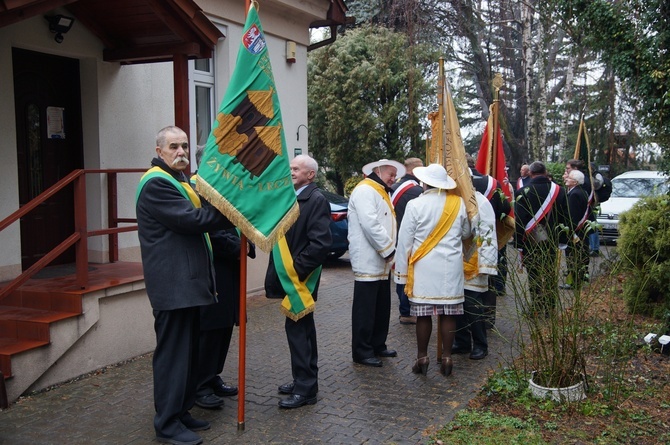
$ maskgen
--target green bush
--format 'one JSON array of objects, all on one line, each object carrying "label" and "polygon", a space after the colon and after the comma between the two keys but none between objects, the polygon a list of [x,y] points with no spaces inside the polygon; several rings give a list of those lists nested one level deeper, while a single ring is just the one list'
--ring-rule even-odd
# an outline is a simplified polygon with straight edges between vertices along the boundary
[{"label": "green bush", "polygon": [[620,233],[617,250],[623,267],[631,272],[624,282],[624,297],[629,311],[664,319],[670,310],[670,197],[666,195],[641,199],[631,210],[621,215],[619,227]]},{"label": "green bush", "polygon": [[546,164],[547,172],[553,179],[553,181],[562,186],[564,186],[564,182],[562,176],[565,170],[566,162],[550,162]]}]

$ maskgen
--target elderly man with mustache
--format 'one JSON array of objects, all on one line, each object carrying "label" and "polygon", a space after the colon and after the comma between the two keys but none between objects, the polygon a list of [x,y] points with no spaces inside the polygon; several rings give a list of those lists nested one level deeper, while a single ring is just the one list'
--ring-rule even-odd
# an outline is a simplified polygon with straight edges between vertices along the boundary
[{"label": "elderly man with mustache", "polygon": [[209,429],[210,425],[207,421],[194,419],[189,412],[196,399],[200,307],[216,302],[216,295],[211,246],[206,232],[233,227],[231,223],[216,209],[206,202],[201,202],[197,194],[191,187],[185,173],[189,163],[188,137],[179,127],[169,126],[159,131],[156,138],[156,157],[151,161],[152,167],[144,175],[138,184],[136,210],[146,289],[153,311],[157,344],[153,358],[154,402],[156,413],[154,419],[156,438],[159,442],[183,445],[197,445],[203,441],[194,431]]}]

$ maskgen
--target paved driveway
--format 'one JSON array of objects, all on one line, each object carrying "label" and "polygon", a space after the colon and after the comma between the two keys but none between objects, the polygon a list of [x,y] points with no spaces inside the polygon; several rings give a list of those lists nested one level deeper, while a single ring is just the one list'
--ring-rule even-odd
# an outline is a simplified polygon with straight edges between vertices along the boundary
[{"label": "paved driveway", "polygon": [[[446,378],[441,375],[433,352],[427,377],[414,375],[410,371],[416,355],[414,327],[398,324],[397,299],[394,291],[388,347],[398,350],[398,357],[385,359],[383,368],[370,368],[353,364],[351,357],[351,305],[353,289],[353,276],[346,256],[325,265],[315,317],[318,332],[320,376],[318,404],[294,410],[279,410],[277,386],[290,380],[289,353],[284,331],[284,317],[279,311],[279,300],[268,300],[262,295],[251,295],[248,300],[246,396],[244,429],[238,428],[237,397],[227,399],[224,409],[214,411],[193,408],[192,415],[211,421],[212,429],[202,432],[205,443],[350,444],[425,444],[428,435],[449,421],[480,389],[489,371],[511,356],[510,341],[515,329],[513,297],[499,298],[497,332],[490,334],[490,355],[482,361],[470,361],[467,356],[455,356],[453,376]],[[151,356],[147,355],[21,400],[0,414],[0,444],[148,444],[154,442]],[[238,339],[236,333],[223,377],[230,383],[237,383]],[[434,335],[429,350],[436,351]]]}]

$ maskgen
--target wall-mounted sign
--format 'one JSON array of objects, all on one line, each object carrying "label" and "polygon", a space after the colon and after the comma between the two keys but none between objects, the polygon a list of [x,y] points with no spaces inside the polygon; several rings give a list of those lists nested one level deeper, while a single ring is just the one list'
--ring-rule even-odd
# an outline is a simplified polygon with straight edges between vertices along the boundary
[{"label": "wall-mounted sign", "polygon": [[294,156],[298,156],[298,155],[302,154],[302,148],[294,148]]},{"label": "wall-mounted sign", "polygon": [[64,108],[60,107],[47,107],[46,111],[47,119],[47,137],[50,139],[65,139],[64,124]]}]

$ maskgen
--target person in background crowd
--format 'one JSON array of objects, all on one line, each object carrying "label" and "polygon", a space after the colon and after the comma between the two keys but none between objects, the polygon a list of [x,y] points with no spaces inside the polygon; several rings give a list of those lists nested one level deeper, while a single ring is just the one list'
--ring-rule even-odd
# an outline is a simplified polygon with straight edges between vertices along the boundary
[{"label": "person in background crowd", "polygon": [[558,249],[558,244],[562,241],[558,236],[560,224],[565,224],[565,217],[567,213],[567,201],[565,191],[557,184],[549,180],[545,165],[538,160],[529,165],[531,179],[528,185],[516,191],[515,196],[515,246],[519,251],[522,257],[522,262],[528,273],[529,294],[532,301],[530,311],[542,317],[548,317],[554,309],[556,304],[556,295],[550,290],[558,288],[558,275],[556,265]]},{"label": "person in background crowd", "polygon": [[527,164],[523,164],[520,168],[519,176],[516,187],[517,190],[527,185],[530,180],[530,174],[529,165]]},{"label": "person in background crowd", "polygon": [[[298,155],[290,163],[292,181],[296,192],[300,211],[298,219],[286,233],[286,240],[297,278],[302,284],[313,278],[312,274],[318,274],[311,295],[316,303],[322,264],[326,260],[332,240],[330,232],[330,207],[328,202],[318,189],[314,182],[318,169],[318,163],[308,155]],[[289,396],[279,402],[279,407],[289,409],[315,404],[317,400],[318,386],[318,355],[316,331],[313,310],[296,320],[286,316],[285,327],[291,358],[292,381],[278,386],[278,391]],[[266,296],[270,298],[284,298],[287,294],[287,286],[292,285],[281,280],[277,270],[274,255],[270,255],[265,281]],[[306,284],[303,290],[310,291]]]},{"label": "person in background crowd", "polygon": [[417,358],[412,369],[413,373],[426,375],[429,363],[428,346],[432,330],[432,316],[437,316],[442,340],[442,359],[439,371],[446,376],[451,375],[453,367],[451,351],[456,329],[456,316],[463,316],[464,288],[463,247],[462,240],[471,236],[471,229],[463,199],[458,194],[448,192],[456,187],[455,181],[449,177],[444,167],[438,164],[414,168],[415,176],[423,182],[424,194],[408,203],[405,216],[399,234],[394,281],[404,285],[411,305],[411,314],[416,316]]},{"label": "person in background crowd", "polygon": [[568,277],[568,282],[559,286],[564,289],[581,288],[582,283],[587,279],[589,264],[589,246],[587,241],[588,233],[588,229],[586,223],[592,214],[589,204],[588,196],[588,192],[581,187],[584,182],[584,173],[576,169],[572,169],[568,173],[565,179],[565,183],[567,191],[567,198],[570,232],[567,238],[566,249],[566,260],[569,272]]},{"label": "person in background crowd", "polygon": [[[423,166],[423,161],[418,158],[407,158],[404,163],[406,174],[397,182],[391,187],[393,191],[391,199],[396,214],[397,226],[400,227],[407,203],[411,200],[417,197],[423,192],[423,188],[419,184],[418,180],[413,174],[413,168]],[[396,284],[396,290],[399,300],[399,320],[400,324],[416,324],[416,317],[410,316],[410,306],[408,298],[404,293],[404,285]]]},{"label": "person in background crowd", "polygon": [[480,192],[476,191],[476,196],[478,208],[478,217],[472,228],[477,248],[476,252],[467,260],[463,260],[465,281],[464,286],[465,291],[464,314],[457,317],[457,328],[452,353],[457,350],[461,353],[470,352],[470,360],[480,360],[488,356],[488,345],[486,329],[486,318],[484,297],[489,291],[489,277],[498,274],[498,250],[495,213],[490,203]]},{"label": "person in background crowd", "polygon": [[388,334],[390,311],[390,274],[394,258],[397,233],[397,225],[390,194],[397,175],[404,176],[405,170],[404,166],[396,161],[384,159],[365,165],[362,170],[366,177],[354,189],[349,200],[348,209],[349,229],[348,234],[350,259],[354,276],[354,285],[352,311],[352,356],[354,362],[366,366],[379,367],[383,365],[379,357],[396,357],[398,352],[387,348],[386,342]]},{"label": "person in background crowd", "polygon": [[[473,185],[476,191],[480,192],[490,203],[493,209],[496,221],[502,221],[505,215],[509,214],[511,210],[511,204],[503,190],[504,184],[498,180],[489,175],[484,175],[477,171],[475,167],[475,161],[470,155],[466,155],[466,159],[471,173]],[[485,308],[485,320],[487,328],[492,328],[495,324],[497,301],[497,297],[505,295],[506,290],[507,264],[506,244],[498,252],[498,274],[488,276],[489,280],[489,291],[485,292],[482,297]],[[457,354],[470,352],[468,347],[464,349],[454,344],[453,353]]]},{"label": "person in background crowd", "polygon": [[[591,164],[592,178],[592,182],[594,186],[595,202],[592,206],[593,213],[597,218],[598,209],[598,205],[608,200],[612,191],[612,184],[610,179],[598,172],[597,167],[594,162]],[[600,252],[600,231],[598,229],[590,231],[589,236],[590,256],[595,257],[599,256]]]}]

